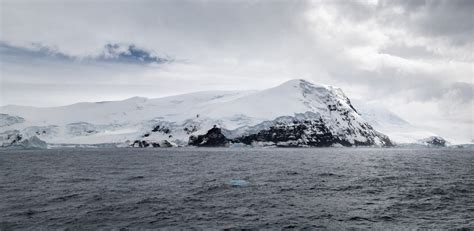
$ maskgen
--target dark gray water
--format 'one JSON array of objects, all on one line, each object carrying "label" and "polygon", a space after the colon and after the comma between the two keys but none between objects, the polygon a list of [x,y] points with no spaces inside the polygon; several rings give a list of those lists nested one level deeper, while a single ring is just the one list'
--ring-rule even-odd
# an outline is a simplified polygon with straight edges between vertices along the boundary
[{"label": "dark gray water", "polygon": [[152,228],[325,228],[332,229],[359,228],[474,228],[474,152],[467,150],[344,149],[184,149],[77,149],[33,151],[0,151],[0,229],[43,229]]}]

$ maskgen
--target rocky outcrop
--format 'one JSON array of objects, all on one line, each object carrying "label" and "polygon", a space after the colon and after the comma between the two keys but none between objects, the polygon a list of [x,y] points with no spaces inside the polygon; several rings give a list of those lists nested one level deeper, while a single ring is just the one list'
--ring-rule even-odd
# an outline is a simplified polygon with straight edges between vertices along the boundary
[{"label": "rocky outcrop", "polygon": [[[216,147],[225,146],[231,143],[242,143],[247,145],[258,146],[296,147],[330,147],[336,145],[340,145],[348,147],[355,146],[370,146],[375,145],[385,147],[389,147],[393,146],[389,138],[386,136],[373,130],[369,125],[365,125],[365,130],[358,131],[346,130],[346,136],[334,134],[326,125],[323,119],[313,120],[299,120],[295,118],[289,122],[286,117],[283,121],[274,121],[272,125],[265,124],[264,128],[252,134],[247,134],[231,139],[227,138],[223,133],[222,129],[215,127],[209,130],[205,135],[193,136],[190,137],[189,145],[209,147]],[[347,138],[356,133],[365,137],[365,141]]]},{"label": "rocky outcrop", "polygon": [[32,137],[25,138],[20,134],[18,130],[11,130],[0,134],[0,143],[1,143],[0,147],[4,148],[25,149],[46,149],[48,144],[44,141],[35,136],[30,136]]},{"label": "rocky outcrop", "polygon": [[5,147],[10,146],[19,142],[23,139],[23,137],[18,130],[10,130],[0,133],[0,145],[1,147]]},{"label": "rocky outcrop", "polygon": [[190,136],[189,141],[189,145],[205,147],[220,147],[225,146],[229,144],[230,140],[226,138],[227,137],[223,135],[221,128],[216,127],[215,125],[213,128],[209,130],[206,134],[202,135],[194,136]]},{"label": "rocky outcrop", "polygon": [[129,146],[133,147],[138,148],[157,147],[160,147],[159,143],[146,141],[147,140],[136,140]]},{"label": "rocky outcrop", "polygon": [[176,147],[178,146],[174,143],[167,140],[154,141],[152,140],[136,140],[129,144],[130,147],[141,148],[161,148]]},{"label": "rocky outcrop", "polygon": [[308,120],[300,121],[295,120],[290,123],[277,122],[268,129],[262,130],[255,134],[246,135],[236,138],[234,142],[240,142],[249,145],[251,145],[257,142],[264,142],[268,144],[272,144],[276,146],[287,147],[312,146],[319,147],[329,146],[338,142],[338,139],[333,136],[321,120],[313,121]]},{"label": "rocky outcrop", "polygon": [[433,136],[420,140],[421,143],[430,147],[446,147],[447,143],[447,141],[443,138],[439,136]]},{"label": "rocky outcrop", "polygon": [[44,141],[35,136],[33,136],[26,139],[24,139],[19,142],[15,144],[10,146],[11,148],[30,149],[47,149],[47,143]]},{"label": "rocky outcrop", "polygon": [[254,127],[249,128],[250,134],[245,135],[235,138],[232,142],[240,142],[248,145],[252,145],[256,143],[263,143],[266,145],[272,145],[282,147],[329,147],[334,145],[351,146],[369,146],[376,145],[386,147],[392,146],[390,139],[386,136],[374,130],[371,126],[366,123],[351,120],[350,118],[340,120],[345,122],[345,129],[341,129],[317,114],[313,113],[298,114],[293,117],[289,116],[280,117],[273,121],[267,121]]}]

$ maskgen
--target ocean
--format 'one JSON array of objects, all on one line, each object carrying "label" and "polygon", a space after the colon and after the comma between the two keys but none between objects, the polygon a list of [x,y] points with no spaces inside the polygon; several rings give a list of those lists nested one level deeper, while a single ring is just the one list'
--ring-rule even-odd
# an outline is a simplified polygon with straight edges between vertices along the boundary
[{"label": "ocean", "polygon": [[398,229],[426,228],[431,229],[474,228],[474,151],[461,149],[387,149],[363,148],[201,148],[139,149],[124,148],[117,149],[0,150],[0,230],[37,229],[149,229],[159,228],[178,229],[233,229],[349,229],[353,228]]}]

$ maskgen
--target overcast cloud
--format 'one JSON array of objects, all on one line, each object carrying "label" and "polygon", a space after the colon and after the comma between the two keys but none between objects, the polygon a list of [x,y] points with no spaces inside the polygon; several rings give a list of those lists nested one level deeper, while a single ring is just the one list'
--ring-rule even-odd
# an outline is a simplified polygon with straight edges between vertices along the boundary
[{"label": "overcast cloud", "polygon": [[382,104],[412,123],[438,128],[441,134],[457,134],[465,139],[473,139],[473,111],[474,87],[473,83],[474,1],[467,0],[339,1],[245,1],[241,0],[225,1],[131,1],[48,1],[1,0],[0,62],[1,66],[1,105],[12,104],[47,106],[63,105],[81,101],[117,100],[135,96],[155,97],[201,90],[263,89],[293,78],[305,78],[314,82],[339,86],[352,98]]}]

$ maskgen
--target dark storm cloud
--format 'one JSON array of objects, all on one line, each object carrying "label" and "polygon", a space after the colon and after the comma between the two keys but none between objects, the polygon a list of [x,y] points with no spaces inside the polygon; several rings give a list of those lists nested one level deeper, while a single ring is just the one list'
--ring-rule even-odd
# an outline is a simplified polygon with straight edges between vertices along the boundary
[{"label": "dark storm cloud", "polygon": [[172,58],[162,58],[152,54],[151,52],[133,45],[106,44],[104,48],[104,52],[96,59],[103,61],[112,62],[137,63],[135,64],[148,64],[152,63],[159,64],[165,63],[172,62]]},{"label": "dark storm cloud", "polygon": [[160,64],[173,62],[173,58],[162,58],[155,55],[151,52],[133,45],[106,44],[100,55],[94,56],[80,57],[64,54],[56,48],[53,48],[39,44],[32,44],[32,46],[28,48],[18,46],[14,46],[3,43],[0,42],[0,54],[3,62],[15,61],[19,62],[24,61],[32,61],[36,59],[44,60],[47,59],[51,60],[75,62],[79,61],[86,62],[101,62],[116,63],[139,64]]},{"label": "dark storm cloud", "polygon": [[389,15],[395,18],[387,17],[382,20],[386,22],[390,21],[399,23],[403,26],[409,28],[418,33],[425,36],[429,36],[442,37],[450,40],[453,45],[463,45],[474,40],[474,1],[470,0],[401,0],[389,1],[385,0],[380,2],[379,6],[381,9],[389,7],[394,8],[399,7],[403,9],[403,13],[397,17],[395,14]]},{"label": "dark storm cloud", "polygon": [[427,49],[427,47],[423,46],[408,46],[404,44],[394,44],[390,45],[379,50],[381,51],[379,52],[391,55],[409,59],[430,59],[441,58],[441,56]]},{"label": "dark storm cloud", "polygon": [[60,52],[56,49],[36,44],[32,44],[34,48],[33,49],[29,49],[22,47],[13,46],[5,43],[0,42],[0,56],[4,62],[5,61],[10,59],[14,60],[21,61],[21,57],[29,60],[32,59],[43,59],[50,58],[66,60],[72,60],[73,58],[67,55]]},{"label": "dark storm cloud", "polygon": [[341,14],[338,15],[339,18],[344,18],[349,19],[355,21],[365,21],[373,18],[376,13],[376,9],[365,1],[328,1],[324,4],[328,4]]},{"label": "dark storm cloud", "polygon": [[438,84],[427,84],[429,83],[423,85],[421,84],[408,89],[414,94],[413,96],[419,101],[446,101],[466,106],[472,105],[474,98],[474,85],[470,83],[460,83]]},{"label": "dark storm cloud", "polygon": [[467,43],[472,43],[474,38],[474,1],[470,0],[379,0],[376,5],[363,1],[340,1],[328,2],[329,5],[333,5],[335,10],[339,13],[338,17],[343,18],[357,22],[374,19],[382,26],[396,27],[421,36],[442,38],[448,40],[452,45],[461,46]]}]

